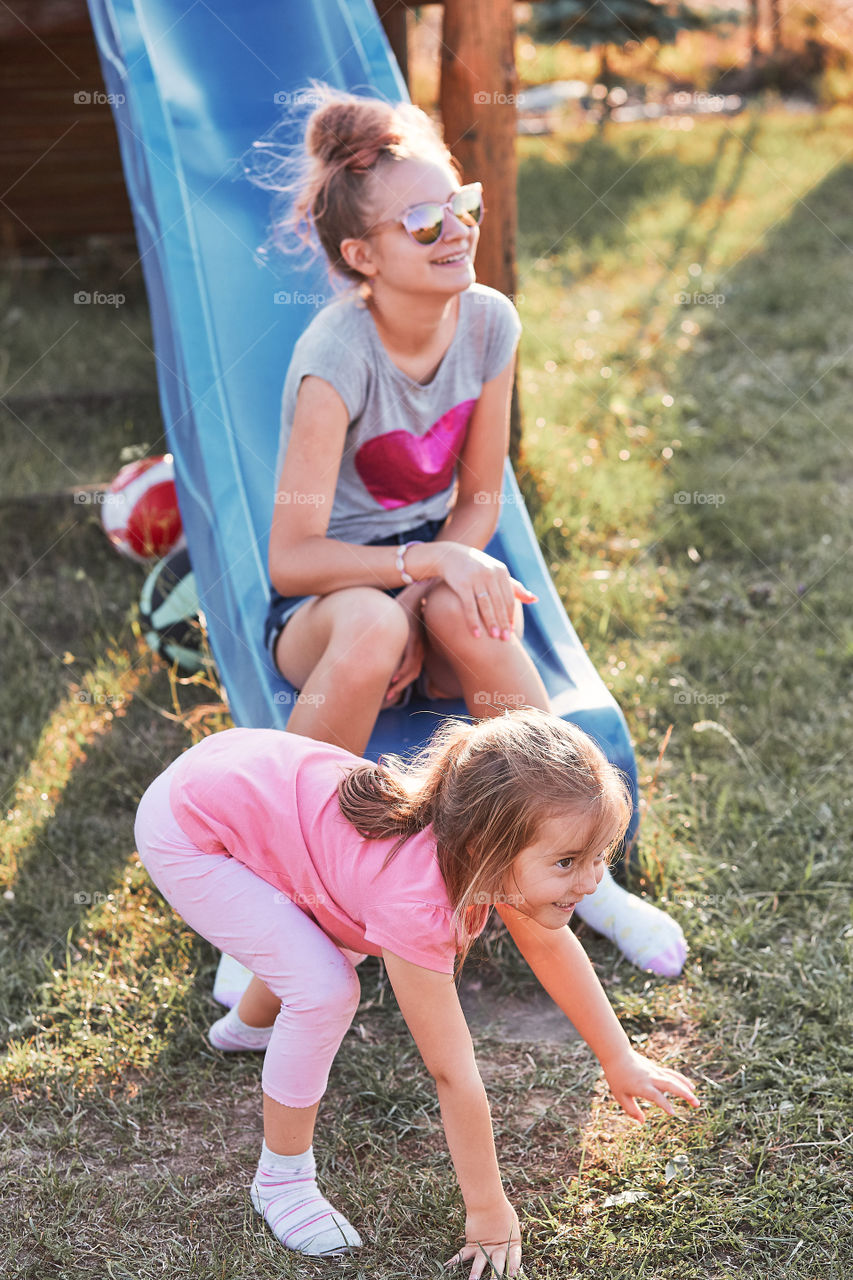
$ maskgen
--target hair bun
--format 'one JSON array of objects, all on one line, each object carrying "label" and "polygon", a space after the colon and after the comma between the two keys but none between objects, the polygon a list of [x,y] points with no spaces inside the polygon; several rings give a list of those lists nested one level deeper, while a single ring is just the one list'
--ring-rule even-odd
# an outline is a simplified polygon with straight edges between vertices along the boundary
[{"label": "hair bun", "polygon": [[369,170],[381,153],[402,140],[399,128],[395,127],[393,109],[385,103],[374,100],[331,102],[318,108],[311,117],[306,133],[306,149],[328,166],[338,169],[346,168],[359,172]]}]

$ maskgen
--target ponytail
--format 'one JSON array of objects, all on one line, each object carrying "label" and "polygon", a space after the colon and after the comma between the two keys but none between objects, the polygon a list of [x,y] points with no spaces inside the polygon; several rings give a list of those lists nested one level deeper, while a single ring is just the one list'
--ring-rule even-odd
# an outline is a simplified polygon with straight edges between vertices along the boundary
[{"label": "ponytail", "polygon": [[356,766],[339,784],[338,795],[341,812],[363,837],[377,839],[398,836],[402,837],[388,854],[383,867],[387,866],[407,838],[424,830],[443,808],[441,797],[445,781],[453,774],[455,762],[468,739],[471,726],[461,721],[446,721],[426,747],[409,762],[396,755],[384,756],[379,763]]},{"label": "ponytail", "polygon": [[383,863],[383,870],[412,836],[432,825],[439,865],[454,914],[452,920],[461,965],[488,916],[490,905],[503,890],[504,878],[520,852],[534,843],[543,819],[571,812],[586,820],[587,842],[581,856],[615,852],[627,829],[633,807],[626,779],[581,729],[546,712],[525,708],[477,721],[444,720],[428,744],[410,763],[391,755],[379,763],[356,765],[338,785],[340,812],[367,839],[398,838]]},{"label": "ponytail", "polygon": [[338,792],[340,807],[343,814],[363,837],[374,839],[388,838],[397,835],[407,838],[422,830],[429,823],[428,806],[419,794],[414,795],[403,785],[402,774],[380,764],[355,767],[340,784]]}]

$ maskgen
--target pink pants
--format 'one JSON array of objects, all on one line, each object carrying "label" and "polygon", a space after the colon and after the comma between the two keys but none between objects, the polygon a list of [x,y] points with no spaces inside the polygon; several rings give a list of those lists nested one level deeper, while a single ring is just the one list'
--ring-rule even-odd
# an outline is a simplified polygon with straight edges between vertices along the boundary
[{"label": "pink pants", "polygon": [[162,894],[189,926],[219,949],[233,956],[259,977],[282,1002],[263,1061],[262,1091],[274,1100],[292,1107],[310,1107],[324,1095],[332,1062],[360,1001],[360,985],[354,966],[365,957],[341,948],[298,906],[232,856],[205,853],[191,843],[174,818],[168,801],[172,767],[153,781],[139,805],[135,829],[138,855]]}]

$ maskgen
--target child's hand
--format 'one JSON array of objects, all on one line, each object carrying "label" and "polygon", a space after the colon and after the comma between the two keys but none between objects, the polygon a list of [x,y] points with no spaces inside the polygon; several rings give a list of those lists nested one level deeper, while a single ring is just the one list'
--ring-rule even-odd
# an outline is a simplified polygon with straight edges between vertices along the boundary
[{"label": "child's hand", "polygon": [[687,1078],[677,1071],[660,1066],[642,1054],[629,1048],[616,1059],[609,1062],[604,1067],[604,1072],[614,1097],[626,1113],[640,1124],[644,1123],[644,1114],[634,1099],[640,1097],[654,1103],[671,1116],[676,1114],[666,1095],[671,1094],[679,1096],[696,1108],[700,1105]]},{"label": "child's hand", "polygon": [[515,1276],[520,1270],[522,1253],[519,1222],[512,1205],[504,1198],[503,1203],[498,1203],[492,1208],[468,1213],[466,1219],[466,1244],[445,1265],[449,1267],[473,1258],[469,1280],[478,1280],[485,1272],[489,1280],[493,1276]]}]

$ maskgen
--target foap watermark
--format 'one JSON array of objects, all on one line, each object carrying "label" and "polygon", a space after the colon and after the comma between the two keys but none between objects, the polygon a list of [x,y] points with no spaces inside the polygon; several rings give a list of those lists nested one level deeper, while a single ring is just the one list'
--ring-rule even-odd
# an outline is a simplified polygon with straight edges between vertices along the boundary
[{"label": "foap watermark", "polygon": [[518,907],[522,906],[526,900],[521,893],[504,893],[500,892],[494,893],[479,891],[472,896],[472,903],[479,905],[485,905],[506,904]]},{"label": "foap watermark", "polygon": [[308,305],[318,307],[323,306],[327,299],[322,293],[305,293],[298,291],[287,291],[281,290],[274,293],[274,303],[278,305]]},{"label": "foap watermark", "polygon": [[493,504],[501,506],[506,505],[516,505],[520,504],[524,501],[520,496],[513,493],[502,493],[498,494],[488,491],[476,491],[473,496],[474,503],[478,505],[484,505]]},{"label": "foap watermark", "polygon": [[520,709],[528,704],[523,695],[516,693],[508,693],[504,691],[490,691],[478,690],[474,692],[472,700],[475,705],[498,707],[513,709]]},{"label": "foap watermark", "polygon": [[276,505],[314,506],[318,507],[326,503],[326,495],[298,490],[284,490],[277,493],[275,500]]},{"label": "foap watermark", "polygon": [[126,498],[123,494],[100,490],[75,490],[73,496],[73,502],[78,505],[87,505],[106,506],[126,502]]},{"label": "foap watermark", "polygon": [[326,696],[319,693],[307,693],[294,691],[280,690],[275,693],[274,700],[276,704],[281,705],[294,706],[298,704],[303,704],[313,706],[319,706],[325,704]]},{"label": "foap watermark", "polygon": [[281,892],[277,892],[274,897],[274,901],[278,904],[291,903],[300,907],[310,907],[322,905],[327,901],[326,895],[319,893],[303,893],[297,892],[291,895]]},{"label": "foap watermark", "polygon": [[699,705],[720,706],[724,704],[729,695],[725,693],[708,693],[700,691],[685,689],[680,689],[674,692],[673,700],[676,705]]},{"label": "foap watermark", "polygon": [[709,305],[715,307],[723,305],[726,299],[726,295],[722,293],[706,293],[682,291],[674,295],[674,301],[676,305],[689,306]]},{"label": "foap watermark", "polygon": [[78,906],[85,905],[101,905],[109,901],[114,901],[115,895],[111,893],[106,893],[99,891],[75,890],[72,896],[73,904]]},{"label": "foap watermark", "polygon": [[684,110],[692,108],[699,111],[719,112],[739,109],[742,100],[736,95],[722,95],[699,91],[695,92],[677,91],[672,95],[671,104],[674,108],[679,108]]},{"label": "foap watermark", "polygon": [[125,104],[126,100],[125,95],[108,93],[99,90],[91,91],[79,90],[74,93],[73,100],[75,105],[99,105],[120,106]]},{"label": "foap watermark", "polygon": [[725,495],[718,493],[692,491],[676,491],[673,496],[673,504],[678,505],[697,505],[720,506],[725,502]]},{"label": "foap watermark", "polygon": [[[472,297],[471,302],[475,305],[483,305],[492,306],[492,296],[483,294],[477,294]],[[517,294],[505,294],[504,296],[517,307],[524,304],[525,300],[525,296],[522,292]]]},{"label": "foap watermark", "polygon": [[274,104],[282,106],[314,106],[321,105],[321,95],[315,90],[306,89],[294,91],[278,91],[273,96]]},{"label": "foap watermark", "polygon": [[478,91],[473,94],[473,101],[475,105],[512,105],[517,106],[521,99],[521,95],[512,93]]},{"label": "foap watermark", "polygon": [[90,691],[85,689],[78,689],[73,696],[77,703],[95,706],[116,707],[122,707],[126,701],[125,695],[119,694],[108,694]]},{"label": "foap watermark", "polygon": [[687,909],[708,907],[715,908],[729,908],[736,895],[730,892],[715,894],[692,894],[684,892],[668,895],[665,901],[669,905],[678,905]]},{"label": "foap watermark", "polygon": [[119,293],[107,293],[96,291],[92,292],[86,291],[77,291],[73,296],[74,305],[103,305],[117,308],[126,302],[126,295]]}]

